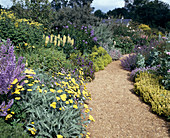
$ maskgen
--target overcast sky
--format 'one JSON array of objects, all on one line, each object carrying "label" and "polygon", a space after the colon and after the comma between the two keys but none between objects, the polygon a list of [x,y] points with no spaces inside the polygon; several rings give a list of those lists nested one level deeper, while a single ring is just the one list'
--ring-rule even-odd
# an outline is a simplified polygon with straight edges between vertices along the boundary
[{"label": "overcast sky", "polygon": [[[116,8],[120,8],[124,6],[124,0],[93,0],[93,4],[92,2],[91,6],[96,8],[94,9],[97,10],[99,9],[106,13],[107,11],[112,10]],[[12,4],[11,0],[0,0],[0,5],[1,5],[6,8],[8,4],[9,8],[10,6],[11,8]],[[160,0],[169,4],[170,4],[170,0]],[[53,0],[49,0],[50,2]]]}]

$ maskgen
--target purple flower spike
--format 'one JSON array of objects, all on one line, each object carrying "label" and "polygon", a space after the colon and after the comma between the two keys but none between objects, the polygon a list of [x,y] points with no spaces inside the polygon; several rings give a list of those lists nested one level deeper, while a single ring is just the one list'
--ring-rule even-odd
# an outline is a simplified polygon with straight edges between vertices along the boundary
[{"label": "purple flower spike", "polygon": [[97,37],[94,37],[93,40],[96,41],[97,41]]}]

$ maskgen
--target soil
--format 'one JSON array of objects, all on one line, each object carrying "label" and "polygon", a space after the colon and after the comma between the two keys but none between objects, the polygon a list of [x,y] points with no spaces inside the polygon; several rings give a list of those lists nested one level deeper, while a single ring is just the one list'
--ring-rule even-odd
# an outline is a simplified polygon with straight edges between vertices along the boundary
[{"label": "soil", "polygon": [[135,94],[133,90],[134,86],[133,87],[133,82],[129,81],[129,76],[130,72],[122,69],[120,65],[120,60],[117,61],[114,61],[108,65],[105,69],[95,73],[95,79],[91,82],[87,84],[87,89],[91,94],[92,100],[88,101],[88,106],[94,109],[90,113],[94,118],[96,122],[91,122],[87,127],[88,132],[90,132],[90,138],[170,138],[170,122],[166,121],[165,118],[159,116],[151,112],[151,106],[143,102],[140,97]]}]

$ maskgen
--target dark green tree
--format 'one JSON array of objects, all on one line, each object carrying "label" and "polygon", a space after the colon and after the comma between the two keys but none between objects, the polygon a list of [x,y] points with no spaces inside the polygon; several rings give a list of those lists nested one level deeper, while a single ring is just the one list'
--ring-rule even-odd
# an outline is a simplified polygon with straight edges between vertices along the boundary
[{"label": "dark green tree", "polygon": [[99,9],[100,10],[96,10],[94,13],[95,16],[99,18],[107,18],[108,16]]}]

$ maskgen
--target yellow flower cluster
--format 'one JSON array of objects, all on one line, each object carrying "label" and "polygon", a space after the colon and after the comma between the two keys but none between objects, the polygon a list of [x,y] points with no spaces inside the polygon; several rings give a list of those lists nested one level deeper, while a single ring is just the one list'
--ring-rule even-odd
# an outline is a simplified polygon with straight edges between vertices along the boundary
[{"label": "yellow flower cluster", "polygon": [[135,80],[136,83],[134,85],[135,88],[134,89],[136,93],[142,97],[144,101],[151,104],[152,106],[152,110],[160,115],[162,114],[166,116],[168,116],[170,113],[169,102],[170,104],[170,95],[168,90],[165,90],[163,86],[159,84],[159,78],[160,80],[161,76],[158,77],[153,74],[152,74],[145,72],[141,72],[137,77]]},{"label": "yellow flower cluster", "polygon": [[32,128],[27,129],[34,135],[35,135],[36,131],[36,129],[34,127]]},{"label": "yellow flower cluster", "polygon": [[70,36],[65,37],[67,36],[64,35],[62,39],[59,33],[58,36],[54,36],[53,34],[51,35],[49,36],[51,37],[43,35],[43,39],[45,39],[45,45],[46,47],[48,43],[54,43],[54,46],[57,46],[55,45],[60,46],[62,42],[63,45],[64,46],[66,42],[71,44],[73,47],[74,43],[74,39],[71,39]]},{"label": "yellow flower cluster", "polygon": [[141,24],[138,26],[140,30],[141,28],[143,31],[147,31],[152,29],[148,26],[149,25]]},{"label": "yellow flower cluster", "polygon": [[[57,101],[58,103],[61,99],[66,105],[68,104],[72,104],[72,107],[76,109],[78,109],[78,107],[77,103],[75,104],[74,105],[73,102],[73,100],[71,99],[65,100],[69,97],[67,96],[75,98],[77,97],[78,98],[81,96],[87,99],[90,99],[91,101],[91,94],[87,91],[86,86],[83,82],[84,80],[82,74],[83,76],[82,68],[79,72],[80,76],[79,75],[80,80],[80,84],[77,83],[75,79],[71,77],[71,74],[69,74],[64,78],[68,81],[55,82],[56,86],[58,86],[61,88],[58,90],[51,89],[49,90],[53,93],[56,92],[61,95],[60,96],[56,96]],[[56,104],[56,102],[52,102],[49,106],[55,109],[56,107],[57,102]],[[91,110],[89,110],[87,105],[85,103],[84,107],[85,105],[86,110],[85,112],[87,113]],[[84,91],[83,89],[81,94],[80,90],[80,86],[78,85],[80,85],[84,86]],[[60,72],[56,74],[59,76],[60,75],[64,77],[65,74],[64,74]],[[62,109],[61,107],[60,110]]]},{"label": "yellow flower cluster", "polygon": [[43,24],[41,24],[30,19],[29,20],[24,18],[25,19],[17,19],[15,15],[13,15],[15,14],[10,11],[6,11],[2,9],[1,8],[0,20],[4,19],[6,18],[2,16],[5,15],[13,21],[15,21],[15,27],[18,27],[18,23],[25,22],[30,25],[34,25],[38,27],[42,25]]}]

